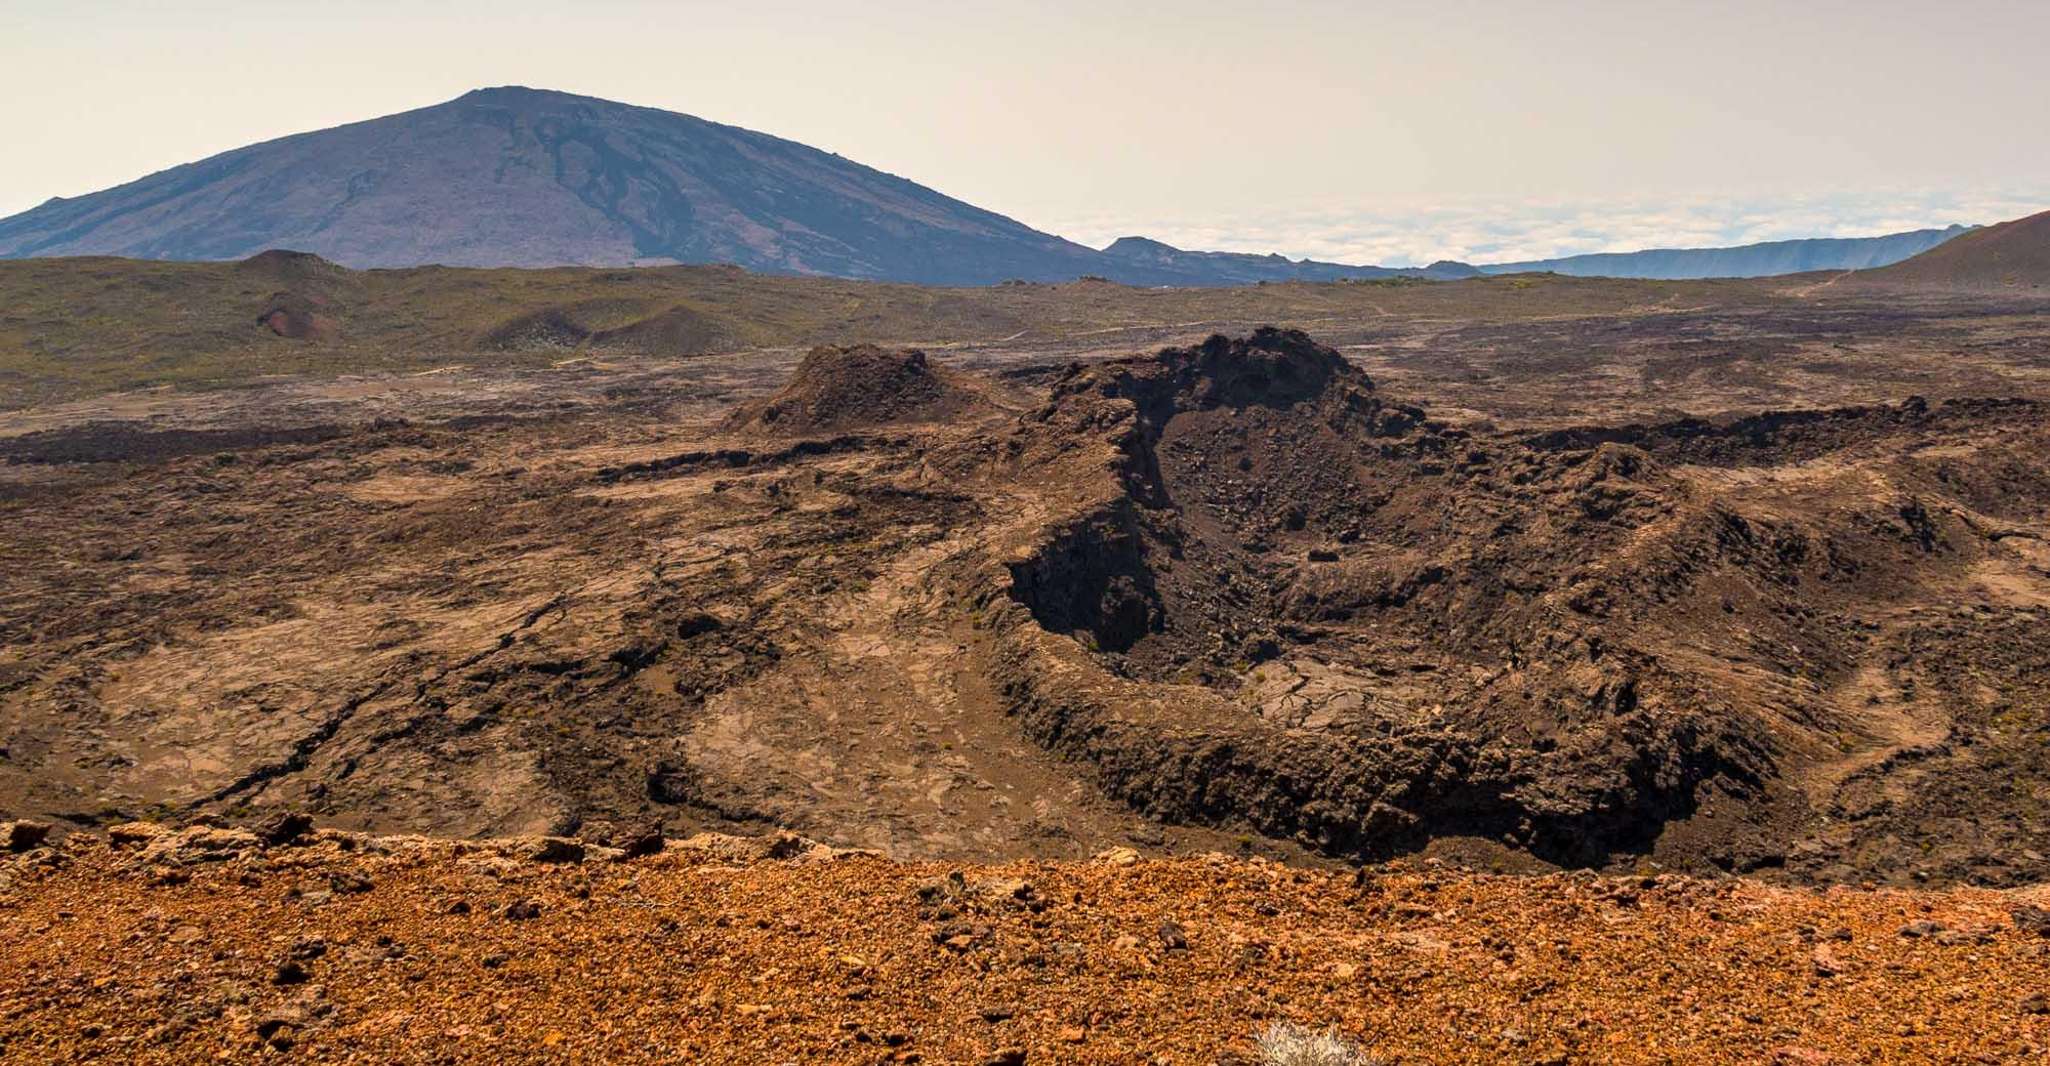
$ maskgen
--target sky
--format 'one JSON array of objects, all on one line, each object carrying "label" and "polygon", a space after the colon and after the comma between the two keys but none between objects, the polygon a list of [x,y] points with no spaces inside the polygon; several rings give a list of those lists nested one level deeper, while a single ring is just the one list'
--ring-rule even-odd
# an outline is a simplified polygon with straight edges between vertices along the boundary
[{"label": "sky", "polygon": [[1514,2],[1311,0],[1133,2],[864,0],[860,3],[355,0],[331,3],[0,0],[0,112],[9,149],[0,168],[0,217],[260,140],[443,102],[476,87],[522,83],[680,111],[809,143],[1090,245],[1137,233],[1182,246],[1403,265],[1449,257],[1480,262],[1649,247],[1698,246],[1802,236],[1862,236],[1954,222],[1992,222],[2050,207],[2050,138],[2042,134],[2050,86],[2050,1]]}]

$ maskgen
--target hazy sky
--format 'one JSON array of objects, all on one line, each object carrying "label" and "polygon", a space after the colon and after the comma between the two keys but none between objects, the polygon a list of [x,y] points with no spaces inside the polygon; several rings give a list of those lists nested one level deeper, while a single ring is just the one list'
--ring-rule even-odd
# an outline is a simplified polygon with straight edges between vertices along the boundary
[{"label": "hazy sky", "polygon": [[1329,0],[924,2],[623,2],[534,0],[293,3],[0,0],[0,110],[9,151],[0,172],[0,216],[263,139],[441,102],[478,86],[525,83],[680,111],[805,141],[1092,245],[1131,231],[1186,245],[1401,263],[1448,256],[1479,259],[1813,235],[1859,235],[1954,221],[1993,221],[2049,206],[2050,2],[1784,2],[1376,3]]}]

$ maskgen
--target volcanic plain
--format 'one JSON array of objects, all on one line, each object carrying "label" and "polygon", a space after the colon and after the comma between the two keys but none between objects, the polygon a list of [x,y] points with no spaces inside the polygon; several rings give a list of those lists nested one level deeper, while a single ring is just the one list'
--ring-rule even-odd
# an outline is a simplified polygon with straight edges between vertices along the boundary
[{"label": "volcanic plain", "polygon": [[[2046,956],[2016,908],[2050,872],[2050,317],[2033,294],[1900,288],[1837,275],[1670,284],[1547,277],[1159,293],[1099,283],[932,291],[676,270],[355,272],[277,256],[239,265],[15,264],[14,398],[0,425],[0,814],[33,821],[0,895],[15,944],[0,972],[8,1050],[131,1057],[146,1034],[162,1059],[305,1052],[388,1057],[387,1037],[302,1014],[259,1033],[271,990],[215,1004],[170,1030],[136,1029],[53,987],[134,987],[100,963],[202,926],[214,957],[133,980],[222,982],[313,935],[356,945],[373,917],[414,948],[467,936],[443,917],[467,849],[557,838],[606,858],[533,866],[542,918],[611,906],[623,878],[668,901],[717,890],[732,904],[671,916],[711,952],[732,927],[816,929],[836,907],[903,900],[805,940],[803,965],[752,940],[721,958],[758,976],[984,961],[969,974],[847,978],[877,996],[798,1005],[733,984],[687,989],[712,1026],[685,1040],[696,1058],[974,1061],[1015,1050],[1036,1061],[1214,1061],[1275,1017],[1338,1025],[1396,1061],[1761,1061],[1914,1057],[1917,1046],[2004,1061],[2044,1042],[2024,991]],[[1183,957],[1158,930],[1245,904],[1249,924],[1187,937],[1210,975],[1254,957],[1289,959],[1289,978],[1230,970],[1279,998],[1202,1030],[1102,1015],[1113,970],[1156,975]],[[428,967],[347,969],[351,989],[500,1043],[448,1045],[456,1058],[612,1055],[614,1039],[428,1001],[450,973]],[[1585,898],[1554,926],[1578,1014],[1503,1012],[1462,953],[1531,937],[1520,916]],[[1795,985],[1853,972],[1879,982],[1848,998],[1818,985],[1815,1030],[1731,993],[1681,1050],[1644,1044],[1710,992],[1785,963]],[[800,835],[864,854],[793,866],[664,858],[702,833]],[[999,989],[1030,1019],[1015,1035],[911,1000],[1025,971],[1067,967],[1081,984]],[[1718,921],[1671,1001],[1571,969],[1678,952],[1678,928]],[[137,823],[228,835],[307,817],[328,837],[153,853]],[[954,897],[987,880],[1025,879],[1052,907],[995,922]],[[1387,937],[1464,960],[1395,973],[1322,946]],[[300,914],[300,867],[404,890]],[[38,329],[62,271],[97,271],[93,315]],[[1881,1030],[1874,996],[1950,1005]],[[1426,989],[1440,1012],[1398,1019],[1401,989]],[[1647,918],[1648,939],[1618,940],[1610,909]],[[1124,922],[1138,945],[1067,949]],[[606,307],[564,293],[605,284],[634,290]],[[962,951],[914,923],[967,921]],[[2000,1040],[1975,1042],[1961,1027],[1998,1013]],[[150,352],[189,351],[166,379]]]}]

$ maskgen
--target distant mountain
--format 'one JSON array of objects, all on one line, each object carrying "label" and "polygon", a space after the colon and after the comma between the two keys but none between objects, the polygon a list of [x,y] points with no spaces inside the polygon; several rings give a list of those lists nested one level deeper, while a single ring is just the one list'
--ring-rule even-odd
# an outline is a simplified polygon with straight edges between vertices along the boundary
[{"label": "distant mountain", "polygon": [[2050,210],[2023,218],[1978,229],[1902,262],[1860,276],[1875,280],[1961,288],[2042,288],[2050,285]]},{"label": "distant mountain", "polygon": [[182,260],[234,260],[285,247],[355,268],[411,265],[522,266],[732,263],[757,272],[961,285],[1099,277],[1137,285],[1233,285],[1262,281],[1459,276],[1457,271],[1353,267],[1242,254],[1186,252],[1136,237],[1100,252],[801,143],[679,114],[544,90],[508,87],[475,91],[433,107],[253,145],[86,196],[55,200],[0,222],[0,258],[99,255]]},{"label": "distant mountain", "polygon": [[1466,264],[1443,260],[1425,268],[1391,268],[1367,265],[1349,265],[1309,260],[1292,260],[1277,254],[1186,251],[1149,238],[1130,236],[1118,239],[1103,250],[1103,254],[1125,266],[1203,278],[1206,284],[1245,284],[1286,281],[1320,282],[1405,277],[1450,280],[1478,275],[1480,271]]},{"label": "distant mountain", "polygon": [[238,260],[279,247],[310,252],[351,268],[418,265],[525,266],[731,263],[757,272],[958,285],[1100,277],[1135,285],[1205,286],[1404,277],[1442,279],[1536,270],[1632,278],[1739,276],[1876,266],[1899,261],[1964,231],[1963,226],[1869,239],[1786,241],[1728,249],[1662,250],[1472,267],[1447,261],[1419,269],[1340,264],[1243,253],[1187,251],[1144,237],[1126,237],[1099,252],[909,181],[792,141],[680,114],[550,91],[504,87],[478,90],[436,106],[248,146],[90,195],[54,200],[0,222],[0,258],[99,255],[181,260]]},{"label": "distant mountain", "polygon": [[426,264],[520,266],[730,262],[756,271],[949,284],[984,284],[1012,278],[1067,279],[1105,269],[1100,253],[849,160],[790,141],[689,116],[562,93],[514,87],[478,90],[441,105],[245,147],[92,195],[56,200],[0,222],[0,257],[102,254],[155,259],[223,260],[286,246],[353,267]]},{"label": "distant mountain", "polygon": [[1687,249],[1656,249],[1622,253],[1596,253],[1552,259],[1481,265],[1478,270],[1486,274],[1549,272],[1573,276],[1676,280],[1721,277],[1760,277],[1820,270],[1848,270],[1882,266],[1904,260],[1968,232],[1971,227],[1954,225],[1941,229],[1927,229],[1869,238],[1814,238],[1777,241],[1730,247]]}]

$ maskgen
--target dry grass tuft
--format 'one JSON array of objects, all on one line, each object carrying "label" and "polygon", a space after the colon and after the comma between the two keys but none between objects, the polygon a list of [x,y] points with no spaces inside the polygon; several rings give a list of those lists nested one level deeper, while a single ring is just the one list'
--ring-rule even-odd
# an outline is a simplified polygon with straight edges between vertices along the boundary
[{"label": "dry grass tuft", "polygon": [[1258,1036],[1256,1042],[1262,1066],[1378,1066],[1378,1062],[1332,1027],[1318,1032],[1292,1023],[1280,1022],[1271,1026]]}]

